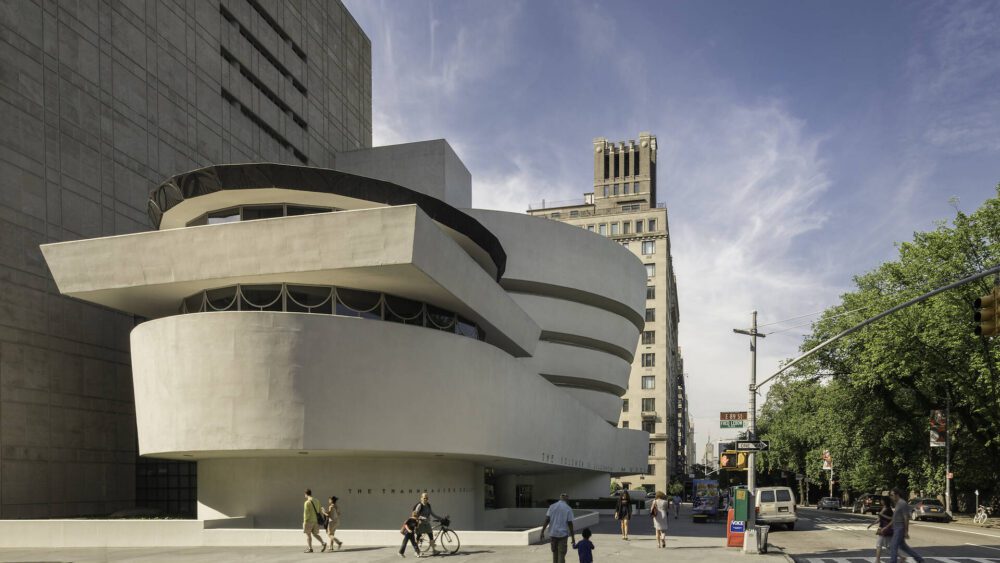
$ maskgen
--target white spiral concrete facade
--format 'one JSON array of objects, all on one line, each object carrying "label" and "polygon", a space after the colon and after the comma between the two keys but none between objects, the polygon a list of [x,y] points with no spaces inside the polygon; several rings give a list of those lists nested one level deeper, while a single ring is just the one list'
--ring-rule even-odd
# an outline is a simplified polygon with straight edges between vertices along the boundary
[{"label": "white spiral concrete facade", "polygon": [[[420,491],[430,491],[436,512],[450,514],[465,529],[483,525],[489,495],[497,507],[513,507],[514,491],[507,488],[533,486],[530,504],[539,504],[565,490],[580,498],[606,495],[608,474],[640,473],[646,464],[647,433],[614,427],[627,388],[644,303],[645,269],[629,252],[592,233],[543,219],[501,212],[459,210],[427,195],[366,177],[284,166],[275,177],[321,178],[329,192],[275,182],[259,187],[226,184],[158,199],[160,231],[42,246],[45,258],[62,293],[150,318],[130,336],[140,454],[198,462],[199,518],[251,516],[258,527],[295,527],[301,518],[301,489],[311,486],[318,496],[339,496],[347,528],[396,527]],[[186,227],[195,215],[244,204],[321,205],[324,200],[337,211]],[[378,298],[379,319],[341,314],[342,301],[301,312],[291,297],[305,286],[341,299],[346,308],[357,295]],[[281,288],[270,310],[247,310],[257,306],[250,296]],[[234,291],[233,310],[213,311],[219,300],[212,296]],[[403,303],[416,320],[395,323]],[[432,328],[431,320],[452,319],[451,328]],[[494,493],[484,484],[484,474],[496,476]],[[189,312],[200,294],[205,312]],[[370,201],[358,186],[372,186]],[[440,193],[461,193],[452,186]]]}]

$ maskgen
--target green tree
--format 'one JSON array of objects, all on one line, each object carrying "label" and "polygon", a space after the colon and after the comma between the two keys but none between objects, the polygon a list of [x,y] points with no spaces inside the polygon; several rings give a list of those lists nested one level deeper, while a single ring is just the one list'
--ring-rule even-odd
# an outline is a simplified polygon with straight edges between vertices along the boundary
[{"label": "green tree", "polygon": [[[804,471],[812,480],[822,479],[821,453],[828,449],[833,455],[836,473],[843,487],[868,492],[898,485],[936,495],[944,491],[944,451],[929,446],[928,426],[931,409],[942,408],[950,396],[951,414],[953,488],[960,497],[976,488],[988,495],[999,494],[997,461],[1000,457],[1000,351],[991,339],[974,336],[971,303],[976,297],[989,292],[994,280],[983,280],[943,294],[875,323],[810,358],[781,378],[770,391],[759,421],[763,436],[771,441],[771,452],[763,458],[766,468]],[[825,311],[801,346],[805,350],[870,316],[966,275],[1000,264],[1000,198],[993,197],[971,215],[958,211],[950,224],[942,222],[932,231],[914,233],[913,240],[898,245],[898,258],[855,278],[856,289],[841,296],[841,303]]]}]

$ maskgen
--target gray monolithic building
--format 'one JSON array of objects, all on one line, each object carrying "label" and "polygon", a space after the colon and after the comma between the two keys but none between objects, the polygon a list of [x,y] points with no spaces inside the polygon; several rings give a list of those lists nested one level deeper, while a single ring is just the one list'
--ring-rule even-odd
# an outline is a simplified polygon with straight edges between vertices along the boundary
[{"label": "gray monolithic building", "polygon": [[138,459],[128,333],[142,319],[60,296],[39,250],[39,244],[148,231],[147,206],[150,191],[167,177],[211,164],[264,161],[333,168],[337,152],[371,147],[371,45],[366,35],[340,1],[202,0],[44,2],[7,0],[0,5],[0,55],[2,143],[0,153],[0,518],[39,518],[105,514],[139,505],[174,514],[195,513],[195,463]]}]

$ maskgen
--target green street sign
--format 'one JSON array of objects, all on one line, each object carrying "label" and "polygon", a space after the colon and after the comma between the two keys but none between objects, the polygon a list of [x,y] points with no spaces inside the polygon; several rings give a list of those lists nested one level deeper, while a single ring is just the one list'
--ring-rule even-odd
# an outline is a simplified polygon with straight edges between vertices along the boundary
[{"label": "green street sign", "polygon": [[720,428],[724,429],[727,428],[735,428],[740,429],[744,428],[745,420],[720,420]]}]

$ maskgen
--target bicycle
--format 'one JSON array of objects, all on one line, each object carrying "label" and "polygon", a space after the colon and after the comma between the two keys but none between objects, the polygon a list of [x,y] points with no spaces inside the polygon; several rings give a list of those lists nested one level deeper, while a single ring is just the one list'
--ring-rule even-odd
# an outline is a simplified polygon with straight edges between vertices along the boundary
[{"label": "bicycle", "polygon": [[[438,520],[438,518],[433,521],[438,524],[432,531],[436,546],[440,549],[449,554],[453,554],[457,553],[460,547],[460,541],[456,532],[450,528],[450,517],[446,516]],[[418,554],[424,555],[431,551],[431,546],[427,534],[421,534],[418,543]]]},{"label": "bicycle", "polygon": [[985,525],[988,520],[992,510],[988,507],[981,504],[978,508],[977,512],[973,519],[973,523],[980,525]]}]

